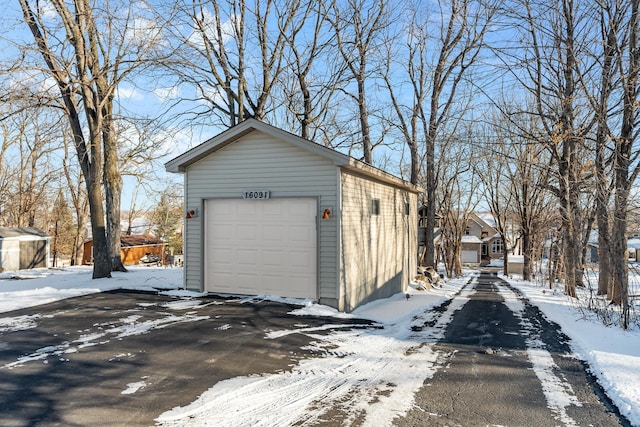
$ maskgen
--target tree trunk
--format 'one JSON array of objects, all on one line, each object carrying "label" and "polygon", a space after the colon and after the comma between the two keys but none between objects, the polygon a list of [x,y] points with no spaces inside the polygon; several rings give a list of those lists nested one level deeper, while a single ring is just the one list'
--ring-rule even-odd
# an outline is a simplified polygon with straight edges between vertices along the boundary
[{"label": "tree trunk", "polygon": [[425,261],[427,265],[433,265],[435,256],[434,239],[434,231],[436,226],[435,217],[436,207],[435,174],[435,142],[433,136],[427,134],[426,141],[426,215],[426,246]]},{"label": "tree trunk", "polygon": [[112,258],[112,271],[127,271],[122,262],[121,255],[121,221],[120,205],[123,182],[119,172],[115,137],[111,112],[112,99],[110,98],[104,101],[106,104],[103,109],[104,113],[104,129],[102,134],[104,149],[104,176],[105,200],[107,223],[107,232],[108,242]]},{"label": "tree trunk", "polygon": [[71,260],[71,265],[82,265],[84,245],[85,229],[87,222],[87,213],[76,209],[76,227],[72,251]]},{"label": "tree trunk", "polygon": [[[368,117],[367,104],[365,93],[365,78],[363,74],[358,80],[357,84],[358,86],[358,95],[359,119],[360,123],[362,140],[363,158],[365,163],[372,164],[372,147]],[[364,74],[364,65],[362,65],[362,71]]]},{"label": "tree trunk", "polygon": [[503,244],[503,274],[507,277],[509,273],[508,268],[508,260],[509,258],[505,243],[505,239],[501,237],[501,240]]},{"label": "tree trunk", "polygon": [[[608,206],[609,199],[608,180],[606,175],[604,154],[605,144],[605,124],[601,123],[598,130],[598,134],[596,138],[596,151],[595,166],[597,179],[596,180],[596,213],[598,228],[598,260],[599,270],[597,295],[607,295],[611,284],[611,252],[609,243],[610,239],[610,230]],[[599,120],[605,121],[604,112],[600,112],[600,116]]]},{"label": "tree trunk", "polygon": [[561,177],[560,204],[560,210],[562,218],[562,259],[564,267],[565,293],[571,297],[577,297],[576,290],[577,279],[576,275],[577,267],[576,262],[579,256],[579,247],[576,235],[573,209],[575,209],[569,187],[566,183],[569,179],[562,172],[561,167]]},{"label": "tree trunk", "polygon": [[103,207],[102,193],[100,183],[92,179],[86,179],[87,185],[89,203],[91,214],[91,220],[93,243],[93,279],[111,277],[111,261],[110,252],[106,236],[105,213]]},{"label": "tree trunk", "polygon": [[532,239],[529,232],[528,227],[523,227],[522,231],[523,265],[523,280],[528,281],[532,280],[533,264],[533,248]]}]

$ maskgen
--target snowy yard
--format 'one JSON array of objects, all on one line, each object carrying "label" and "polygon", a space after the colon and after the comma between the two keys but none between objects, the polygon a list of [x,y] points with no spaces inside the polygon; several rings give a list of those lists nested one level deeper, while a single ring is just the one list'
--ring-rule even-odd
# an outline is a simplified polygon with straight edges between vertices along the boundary
[{"label": "snowy yard", "polygon": [[[344,406],[350,408],[349,412],[365,417],[365,425],[389,425],[394,418],[405,413],[413,404],[413,395],[439,368],[436,354],[431,347],[441,336],[449,320],[446,314],[439,317],[434,316],[435,326],[418,332],[411,328],[417,315],[423,323],[432,314],[424,311],[453,297],[476,274],[468,271],[466,276],[446,283],[442,289],[423,291],[409,288],[410,299],[402,294],[366,305],[350,315],[336,312],[333,308],[302,301],[293,314],[367,318],[378,322],[385,328],[364,331],[358,329],[338,330],[330,334],[319,334],[318,329],[301,327],[291,331],[279,331],[267,335],[264,339],[274,339],[287,333],[303,333],[315,339],[312,345],[323,357],[305,359],[290,371],[267,375],[235,378],[217,383],[190,405],[173,409],[157,416],[159,425],[257,425],[274,426],[294,423],[303,413],[315,417],[323,417],[321,405]],[[594,317],[588,315],[560,292],[517,280],[509,280],[552,320],[559,323],[566,334],[571,337],[574,352],[591,366],[592,372],[623,414],[635,425],[640,425],[640,330],[621,331],[618,327],[605,327]],[[115,273],[112,279],[91,280],[91,268],[75,267],[56,270],[37,270],[0,274],[0,312],[38,305],[64,298],[115,289],[160,290],[177,298],[176,302],[187,304],[200,294],[179,290],[182,283],[182,268],[133,267],[129,273]],[[0,329],[22,327],[31,320],[0,314]],[[142,385],[132,384],[126,393],[135,394]]]}]

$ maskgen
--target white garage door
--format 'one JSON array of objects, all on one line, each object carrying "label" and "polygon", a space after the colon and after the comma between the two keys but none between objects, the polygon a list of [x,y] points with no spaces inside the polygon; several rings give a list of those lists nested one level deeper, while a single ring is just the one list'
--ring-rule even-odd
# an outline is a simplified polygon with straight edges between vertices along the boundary
[{"label": "white garage door", "polygon": [[211,292],[256,295],[270,295],[301,298],[317,298],[316,283],[317,247],[316,226],[317,200],[292,198],[286,199],[252,200],[242,199],[207,200],[205,207],[205,267],[205,290]]},{"label": "white garage door", "polygon": [[478,252],[474,250],[462,250],[461,253],[461,259],[462,263],[475,263],[479,262],[478,259]]}]

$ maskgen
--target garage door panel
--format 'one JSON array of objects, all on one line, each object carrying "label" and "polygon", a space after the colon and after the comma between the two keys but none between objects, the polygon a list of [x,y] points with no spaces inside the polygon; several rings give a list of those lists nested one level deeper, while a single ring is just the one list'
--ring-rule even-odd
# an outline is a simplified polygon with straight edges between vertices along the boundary
[{"label": "garage door panel", "polygon": [[290,259],[293,266],[297,266],[297,268],[305,270],[311,268],[312,264],[316,263],[316,257],[314,253],[308,252],[291,252],[287,255]]},{"label": "garage door panel", "polygon": [[279,241],[282,239],[282,235],[285,231],[286,227],[279,225],[271,225],[263,227],[262,236],[264,240],[275,241]]},{"label": "garage door panel", "polygon": [[270,251],[264,252],[260,255],[262,255],[262,265],[266,267],[275,267],[280,268],[282,265],[282,260],[287,256],[288,252],[283,250],[272,250]]},{"label": "garage door panel", "polygon": [[209,218],[212,219],[219,217],[223,215],[228,215],[235,210],[235,206],[227,204],[207,204],[207,212],[210,214]]},{"label": "garage door panel", "polygon": [[474,263],[478,262],[478,255],[477,251],[469,250],[462,250],[461,253],[461,261],[464,263]]},{"label": "garage door panel", "polygon": [[[248,270],[254,269],[257,263],[260,263],[261,259],[261,255],[259,252],[248,250],[238,250],[235,259],[236,264],[239,268],[250,269]],[[234,269],[233,265],[229,265],[228,268]]]},{"label": "garage door panel", "polygon": [[301,246],[306,247],[310,241],[315,240],[309,231],[303,227],[294,227],[289,227],[289,234],[290,232],[289,238],[290,242],[299,244]]},{"label": "garage door panel", "polygon": [[231,200],[209,200],[205,206],[205,290],[212,292],[250,294],[266,294],[289,297],[317,298],[317,240],[316,221],[317,203],[315,199],[287,199],[249,200],[235,199]]},{"label": "garage door panel", "polygon": [[239,227],[235,230],[235,237],[238,239],[248,241],[255,241],[259,237],[257,234],[259,230],[256,226],[247,224],[249,225]]},{"label": "garage door panel", "polygon": [[306,213],[306,206],[294,203],[296,202],[294,201],[287,206],[288,208],[288,212],[292,215],[296,216],[303,215]]},{"label": "garage door panel", "polygon": [[272,216],[279,216],[283,215],[286,211],[290,204],[285,201],[282,203],[268,203],[263,205],[262,214]]},{"label": "garage door panel", "polygon": [[216,239],[219,241],[230,241],[232,238],[234,231],[233,232],[233,227],[229,225],[222,224],[220,225],[220,229],[216,234]]},{"label": "garage door panel", "polygon": [[222,250],[220,252],[213,263],[214,266],[229,266],[233,264],[235,260],[236,256],[235,257],[235,252],[230,249],[226,251]]},{"label": "garage door panel", "polygon": [[216,283],[217,283],[220,288],[232,289],[230,285],[229,284],[234,282],[234,276],[228,273],[213,273],[210,279]]}]

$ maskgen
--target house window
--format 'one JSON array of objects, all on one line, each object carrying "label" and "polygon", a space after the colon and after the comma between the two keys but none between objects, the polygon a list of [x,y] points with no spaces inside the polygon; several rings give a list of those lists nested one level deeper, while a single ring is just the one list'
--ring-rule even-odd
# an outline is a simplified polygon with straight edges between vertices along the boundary
[{"label": "house window", "polygon": [[471,232],[469,227],[466,227],[464,234],[467,236],[471,235]]},{"label": "house window", "polygon": [[410,204],[407,202],[405,202],[404,205],[404,214],[405,216],[409,216],[410,214]]},{"label": "house window", "polygon": [[482,255],[484,256],[488,255],[488,245],[485,243],[483,243],[482,246]]},{"label": "house window", "polygon": [[380,215],[380,199],[372,199],[371,202],[371,215],[377,216]]},{"label": "house window", "polygon": [[504,252],[503,243],[501,239],[497,239],[492,241],[492,253],[497,254],[501,254]]}]

